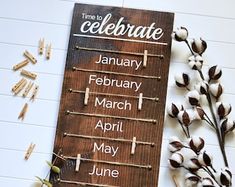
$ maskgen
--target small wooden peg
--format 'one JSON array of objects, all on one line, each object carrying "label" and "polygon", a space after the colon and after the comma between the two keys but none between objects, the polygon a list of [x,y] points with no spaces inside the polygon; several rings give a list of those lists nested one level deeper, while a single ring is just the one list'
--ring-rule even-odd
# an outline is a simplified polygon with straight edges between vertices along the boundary
[{"label": "small wooden peg", "polygon": [[25,76],[32,79],[36,79],[37,75],[37,74],[27,71],[23,69],[21,71],[21,75]]},{"label": "small wooden peg", "polygon": [[133,137],[131,149],[131,154],[133,155],[135,153],[136,145],[136,137]]},{"label": "small wooden peg", "polygon": [[36,145],[36,144],[31,143],[26,152],[24,159],[27,160],[28,160],[32,153]]},{"label": "small wooden peg", "polygon": [[88,104],[89,94],[90,89],[87,87],[85,93],[84,101],[84,105],[87,105]]},{"label": "small wooden peg", "polygon": [[26,88],[25,89],[25,90],[22,96],[25,97],[27,96],[33,86],[34,83],[30,82],[29,82]]},{"label": "small wooden peg", "polygon": [[148,57],[147,59],[148,55],[148,51],[146,50],[144,50],[144,54],[143,63],[143,67],[146,67],[147,65],[147,61]]},{"label": "small wooden peg", "polygon": [[75,171],[78,172],[80,167],[81,159],[81,154],[77,154],[76,163]]},{"label": "small wooden peg", "polygon": [[39,46],[38,51],[41,56],[43,54],[44,46],[44,38],[43,38],[39,40]]},{"label": "small wooden peg", "polygon": [[140,93],[139,96],[138,106],[138,110],[141,110],[142,109],[143,99],[143,93]]},{"label": "small wooden peg", "polygon": [[18,85],[20,86],[16,88],[14,92],[15,96],[16,95],[20,92],[22,91],[20,90],[23,90],[27,83],[27,82],[26,78],[22,83],[23,84]]},{"label": "small wooden peg", "polygon": [[32,101],[34,101],[38,92],[39,86],[37,85],[35,85],[33,92],[30,99]]},{"label": "small wooden peg", "polygon": [[13,70],[15,71],[25,66],[30,62],[28,61],[30,60],[26,59],[21,62],[13,66]]},{"label": "small wooden peg", "polygon": [[12,91],[15,92],[18,87],[24,82],[27,80],[24,78],[23,78],[12,87]]},{"label": "small wooden peg", "polygon": [[49,60],[51,56],[51,44],[49,44],[48,46],[47,44],[46,51],[46,59]]},{"label": "small wooden peg", "polygon": [[172,178],[175,185],[175,187],[179,187],[179,184],[178,183],[175,175],[172,175]]},{"label": "small wooden peg", "polygon": [[21,120],[24,120],[26,112],[27,112],[28,108],[28,104],[26,102],[20,113],[18,117],[19,120],[21,117]]},{"label": "small wooden peg", "polygon": [[37,62],[36,58],[30,53],[29,53],[26,49],[24,53],[23,53],[25,57],[29,60],[34,64],[38,63]]}]

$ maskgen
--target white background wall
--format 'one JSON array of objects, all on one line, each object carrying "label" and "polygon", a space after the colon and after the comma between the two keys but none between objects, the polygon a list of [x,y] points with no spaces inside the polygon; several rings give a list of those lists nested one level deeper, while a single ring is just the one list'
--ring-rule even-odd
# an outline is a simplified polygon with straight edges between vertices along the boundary
[{"label": "white background wall", "polygon": [[[69,37],[72,11],[75,0],[1,0],[0,5],[0,52],[1,56],[0,65],[0,177],[0,187],[35,187],[35,175],[44,176],[49,172],[44,160],[50,160],[52,152],[62,83],[64,67],[66,58],[66,50]],[[207,65],[219,64],[223,69],[223,75],[222,82],[225,88],[224,100],[228,101],[235,107],[235,89],[233,82],[235,75],[235,63],[234,59],[235,45],[235,10],[234,12],[235,2],[232,0],[223,1],[215,0],[199,1],[187,0],[176,1],[174,0],[135,0],[82,0],[81,3],[89,3],[114,6],[143,9],[168,11],[175,12],[175,20],[174,29],[178,26],[185,26],[189,29],[191,37],[198,37],[202,36],[208,43],[208,49],[205,55],[207,63]],[[24,122],[17,121],[17,117],[23,105],[28,99],[12,96],[11,88],[20,78],[19,73],[11,70],[13,65],[23,60],[22,52],[26,49],[37,55],[38,40],[42,37],[52,44],[52,59],[48,62],[42,57],[38,58],[39,62],[36,66],[30,65],[27,69],[38,73],[38,78],[36,81],[40,86],[38,98],[34,103],[29,103],[29,111]],[[172,48],[173,49],[168,87],[167,103],[181,99],[181,95],[175,93],[174,80],[173,78],[176,71],[189,70],[185,63],[188,55],[186,47],[174,42]],[[164,132],[161,165],[159,183],[159,187],[170,187],[174,185],[170,179],[167,163],[168,154],[167,147],[168,138],[173,135],[182,135],[180,130],[176,131],[172,120],[166,119]],[[216,138],[209,128],[197,128],[196,133],[205,137],[207,143],[206,147],[215,155],[215,164],[217,169],[221,166],[222,160]],[[231,134],[227,145],[227,151],[233,175],[235,175],[235,136]],[[27,162],[24,159],[25,151],[31,142],[35,142],[36,146],[35,151]],[[232,116],[235,120],[235,112],[233,111]]]}]

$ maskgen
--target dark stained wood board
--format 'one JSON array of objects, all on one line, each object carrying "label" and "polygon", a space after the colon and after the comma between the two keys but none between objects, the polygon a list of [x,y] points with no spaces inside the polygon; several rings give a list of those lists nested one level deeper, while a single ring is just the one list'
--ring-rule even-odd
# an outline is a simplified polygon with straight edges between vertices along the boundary
[{"label": "dark stained wood board", "polygon": [[[130,9],[122,8],[80,4],[75,4],[63,84],[57,128],[54,148],[54,152],[64,157],[66,161],[54,156],[53,163],[61,168],[61,175],[51,172],[50,180],[55,187],[83,186],[68,181],[80,183],[87,183],[87,186],[110,186],[133,187],[152,187],[157,186],[159,169],[164,115],[171,46],[171,35],[173,24],[174,14],[163,12]],[[122,35],[110,34],[112,25],[109,33],[92,33],[88,28],[92,23],[97,22],[94,26],[94,32],[102,21],[107,18],[107,15],[111,15],[109,20],[104,24],[103,29],[110,23],[114,23],[113,27],[122,24],[124,28],[131,24],[135,28],[139,26],[139,33],[143,27],[149,27],[154,23],[154,27],[149,33],[160,27],[162,33],[159,39],[151,37],[128,36],[127,32]],[[154,146],[137,144],[134,155],[131,153],[132,142],[123,142],[116,139],[132,140],[134,136],[139,141],[154,143]],[[121,52],[139,53],[143,54],[146,49],[149,54],[164,55],[163,59],[153,56],[148,56],[146,67],[143,67],[143,55],[124,54]],[[87,161],[81,160],[79,171],[75,172],[76,160],[67,157],[75,157],[80,153],[82,158],[91,159]],[[64,136],[64,133],[94,137],[107,137],[115,140],[109,140]],[[139,94],[149,98],[159,98],[158,102],[143,98],[142,110],[138,110]],[[84,105],[85,90],[88,86],[90,90],[88,104]],[[92,173],[94,167],[101,171],[106,170],[105,176]],[[151,166],[151,169],[129,166],[124,164],[132,164],[140,166]],[[109,80],[115,80],[119,87],[114,82],[113,86],[107,84]],[[103,163],[98,161],[109,161],[117,164]],[[106,123],[106,131],[100,127]],[[147,121],[156,119],[156,123]],[[75,94],[70,89],[80,92]],[[127,63],[118,66],[122,61]],[[80,31],[83,24],[84,32]],[[97,63],[102,59],[103,64]],[[126,85],[120,86],[121,81]],[[100,93],[107,94],[115,95],[100,95]],[[106,64],[109,59],[111,64]],[[101,145],[105,146],[104,152]],[[95,48],[100,51],[91,50]],[[160,80],[155,78],[161,76]],[[80,113],[78,115],[70,112]],[[149,76],[156,76],[150,79]],[[109,52],[101,50],[110,50]],[[81,113],[91,115],[82,115]],[[143,119],[142,121],[134,119]]]}]

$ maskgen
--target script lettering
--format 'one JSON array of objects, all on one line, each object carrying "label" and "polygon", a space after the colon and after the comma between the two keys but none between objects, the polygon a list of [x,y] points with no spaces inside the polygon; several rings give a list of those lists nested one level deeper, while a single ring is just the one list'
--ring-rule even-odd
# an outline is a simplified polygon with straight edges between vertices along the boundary
[{"label": "script lettering", "polygon": [[80,30],[82,33],[101,34],[111,35],[118,36],[122,36],[126,34],[129,37],[139,38],[143,38],[157,40],[161,39],[164,34],[163,29],[159,27],[155,27],[156,23],[149,24],[151,25],[149,26],[139,26],[127,24],[126,26],[123,22],[125,17],[121,17],[116,23],[111,23],[112,16],[111,12],[104,17],[104,18],[101,23],[97,21],[92,23],[90,22],[92,21],[86,21],[81,25]]}]

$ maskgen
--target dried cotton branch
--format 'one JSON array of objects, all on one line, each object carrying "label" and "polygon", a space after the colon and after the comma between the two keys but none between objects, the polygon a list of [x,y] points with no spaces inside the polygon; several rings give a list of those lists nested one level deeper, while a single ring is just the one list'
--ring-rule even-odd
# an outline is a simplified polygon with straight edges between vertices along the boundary
[{"label": "dried cotton branch", "polygon": [[[228,162],[225,150],[225,145],[226,135],[233,131],[235,128],[235,122],[228,117],[232,110],[232,105],[220,101],[224,90],[222,85],[219,81],[222,76],[222,69],[217,65],[211,66],[205,74],[203,70],[204,61],[203,56],[207,48],[207,42],[201,38],[190,41],[188,39],[189,32],[186,27],[181,27],[172,33],[172,38],[178,42],[185,43],[189,49],[191,54],[188,58],[187,62],[191,70],[197,73],[200,78],[195,79],[192,75],[185,73],[179,73],[175,75],[175,83],[178,88],[186,90],[185,96],[188,106],[184,106],[183,104],[179,104],[171,103],[167,110],[169,116],[175,119],[181,127],[187,139],[188,144],[183,142],[177,137],[173,137],[170,139],[168,148],[172,154],[169,160],[169,164],[170,168],[179,169],[183,168],[188,172],[185,177],[185,182],[186,186],[191,186],[195,185],[205,187],[224,186],[231,187],[232,175],[228,167]],[[194,121],[201,121],[203,125],[205,124],[209,125],[216,134],[224,161],[225,167],[221,166],[222,170],[220,172],[215,170],[213,166],[213,159],[211,154],[205,150],[205,140],[201,137],[191,136],[190,127],[193,125]],[[184,154],[185,149],[192,151],[195,155],[188,159],[187,160]],[[205,106],[200,103],[203,96],[206,100],[210,111],[204,109]],[[203,171],[207,173],[207,177],[201,176],[198,171]]]}]

